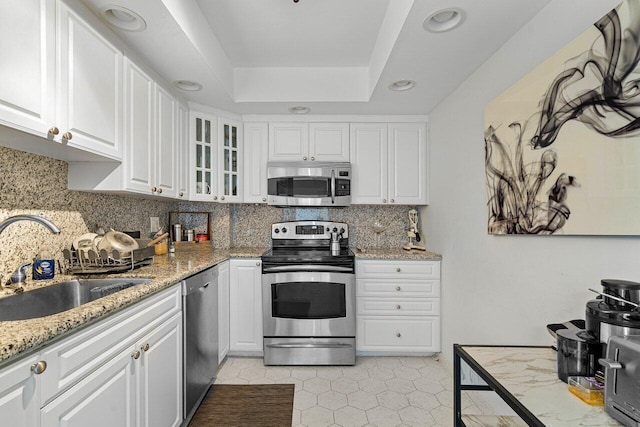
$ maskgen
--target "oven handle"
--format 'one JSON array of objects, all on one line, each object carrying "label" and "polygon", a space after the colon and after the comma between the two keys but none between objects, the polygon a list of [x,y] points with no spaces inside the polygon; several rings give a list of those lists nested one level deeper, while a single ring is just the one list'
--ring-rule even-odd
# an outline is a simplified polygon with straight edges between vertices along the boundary
[{"label": "oven handle", "polygon": [[335,205],[336,186],[335,170],[333,168],[331,171],[331,203]]},{"label": "oven handle", "polygon": [[268,344],[265,346],[272,348],[348,348],[353,346],[351,344],[341,343],[323,343],[317,344],[309,343],[305,344],[299,343],[275,343],[273,344]]},{"label": "oven handle", "polygon": [[263,267],[263,273],[293,272],[313,271],[332,272],[342,272],[353,273],[353,267],[334,266],[328,265],[286,265],[284,266],[275,266]]}]

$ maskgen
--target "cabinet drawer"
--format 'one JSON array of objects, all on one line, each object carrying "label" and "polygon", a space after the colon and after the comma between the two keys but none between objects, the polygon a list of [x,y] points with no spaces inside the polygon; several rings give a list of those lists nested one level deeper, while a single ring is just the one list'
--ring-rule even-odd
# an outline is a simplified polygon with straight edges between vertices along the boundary
[{"label": "cabinet drawer", "polygon": [[384,298],[357,297],[357,314],[362,315],[406,316],[436,316],[440,314],[440,298],[422,298],[406,299]]},{"label": "cabinet drawer", "polygon": [[357,350],[362,351],[412,352],[440,352],[440,317],[396,317],[358,316],[357,323]]},{"label": "cabinet drawer", "polygon": [[406,278],[429,279],[440,279],[440,261],[390,261],[368,260],[358,260],[356,263],[356,278]]},{"label": "cabinet drawer", "polygon": [[431,298],[440,296],[440,280],[401,280],[379,279],[359,279],[356,280],[356,295],[359,297],[371,296],[376,297],[395,297],[399,298],[408,297],[416,297]]},{"label": "cabinet drawer", "polygon": [[181,290],[179,286],[175,286],[170,289],[160,293],[96,324],[83,331],[71,336],[43,351],[43,358],[48,364],[46,375],[42,376],[41,402],[45,403],[61,392],[75,384],[94,371],[109,359],[128,346],[154,326],[166,320],[174,314],[181,311]]}]

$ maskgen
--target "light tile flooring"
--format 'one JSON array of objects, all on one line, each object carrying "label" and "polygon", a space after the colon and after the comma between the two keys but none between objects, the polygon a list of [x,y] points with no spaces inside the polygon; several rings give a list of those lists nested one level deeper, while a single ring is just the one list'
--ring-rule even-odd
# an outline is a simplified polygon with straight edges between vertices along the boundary
[{"label": "light tile flooring", "polygon": [[[359,357],[355,366],[341,367],[265,367],[261,358],[232,358],[227,359],[217,375],[216,384],[258,384],[295,383],[293,425],[314,427],[327,426],[405,426],[453,426],[453,384],[451,375],[435,357]],[[466,412],[475,413],[471,400],[463,396],[463,407]]]}]

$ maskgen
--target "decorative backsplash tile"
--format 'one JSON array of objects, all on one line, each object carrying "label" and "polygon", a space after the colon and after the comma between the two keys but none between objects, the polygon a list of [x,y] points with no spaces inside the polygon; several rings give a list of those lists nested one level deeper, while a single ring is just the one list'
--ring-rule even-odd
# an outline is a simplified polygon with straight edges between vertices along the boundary
[{"label": "decorative backsplash tile", "polygon": [[158,216],[162,225],[168,223],[168,211],[177,209],[177,202],[154,199],[143,199],[126,196],[79,192],[67,190],[67,178],[68,170],[66,162],[2,147],[0,147],[0,168],[2,175],[0,182],[0,222],[10,216],[21,214],[34,214],[43,216],[52,221],[61,231],[61,235],[54,235],[41,225],[34,222],[21,221],[8,226],[0,235],[0,274],[5,282],[11,273],[21,262],[30,262],[42,246],[46,246],[56,259],[62,259],[62,249],[70,246],[74,238],[87,232],[94,232],[99,224],[106,230],[113,228],[117,230],[135,231],[140,230],[145,237],[149,232],[150,224],[149,216]]},{"label": "decorative backsplash tile", "polygon": [[[270,225],[276,222],[306,219],[315,219],[346,222],[350,226],[350,245],[368,248],[379,246],[385,248],[400,248],[407,240],[405,230],[408,226],[407,213],[413,206],[386,206],[361,205],[344,208],[278,208],[266,205],[168,201],[157,198],[148,198],[73,191],[67,189],[68,166],[66,162],[2,147],[0,147],[0,168],[2,175],[0,182],[0,221],[17,214],[33,214],[45,216],[60,228],[62,234],[54,235],[36,222],[19,222],[11,225],[0,234],[0,274],[4,280],[22,262],[30,262],[42,246],[46,246],[56,259],[62,259],[62,249],[70,246],[73,239],[87,232],[94,232],[98,226],[123,231],[140,231],[143,237],[148,237],[150,229],[150,217],[157,216],[165,230],[169,230],[169,212],[210,212],[213,246],[220,248],[246,246],[266,247],[270,245]],[[194,214],[179,214],[172,221],[182,223],[183,229],[195,229],[197,233],[206,232],[206,215]],[[379,243],[371,226],[376,220],[388,226],[379,236]]]}]

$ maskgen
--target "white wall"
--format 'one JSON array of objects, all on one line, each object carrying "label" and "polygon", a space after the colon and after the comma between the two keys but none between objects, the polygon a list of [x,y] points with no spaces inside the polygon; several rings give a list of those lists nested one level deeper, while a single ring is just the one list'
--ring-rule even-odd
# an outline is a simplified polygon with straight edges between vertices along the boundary
[{"label": "white wall", "polygon": [[443,353],[451,361],[453,343],[474,344],[521,344],[548,345],[552,341],[546,330],[546,324],[584,317],[585,302],[594,296],[587,288],[600,288],[600,278],[618,278],[640,281],[640,237],[573,236],[488,236],[483,139],[485,105],[545,59],[586,29],[619,2],[610,0],[554,0],[524,27],[430,114],[430,205],[420,211],[428,248],[442,254]]}]

